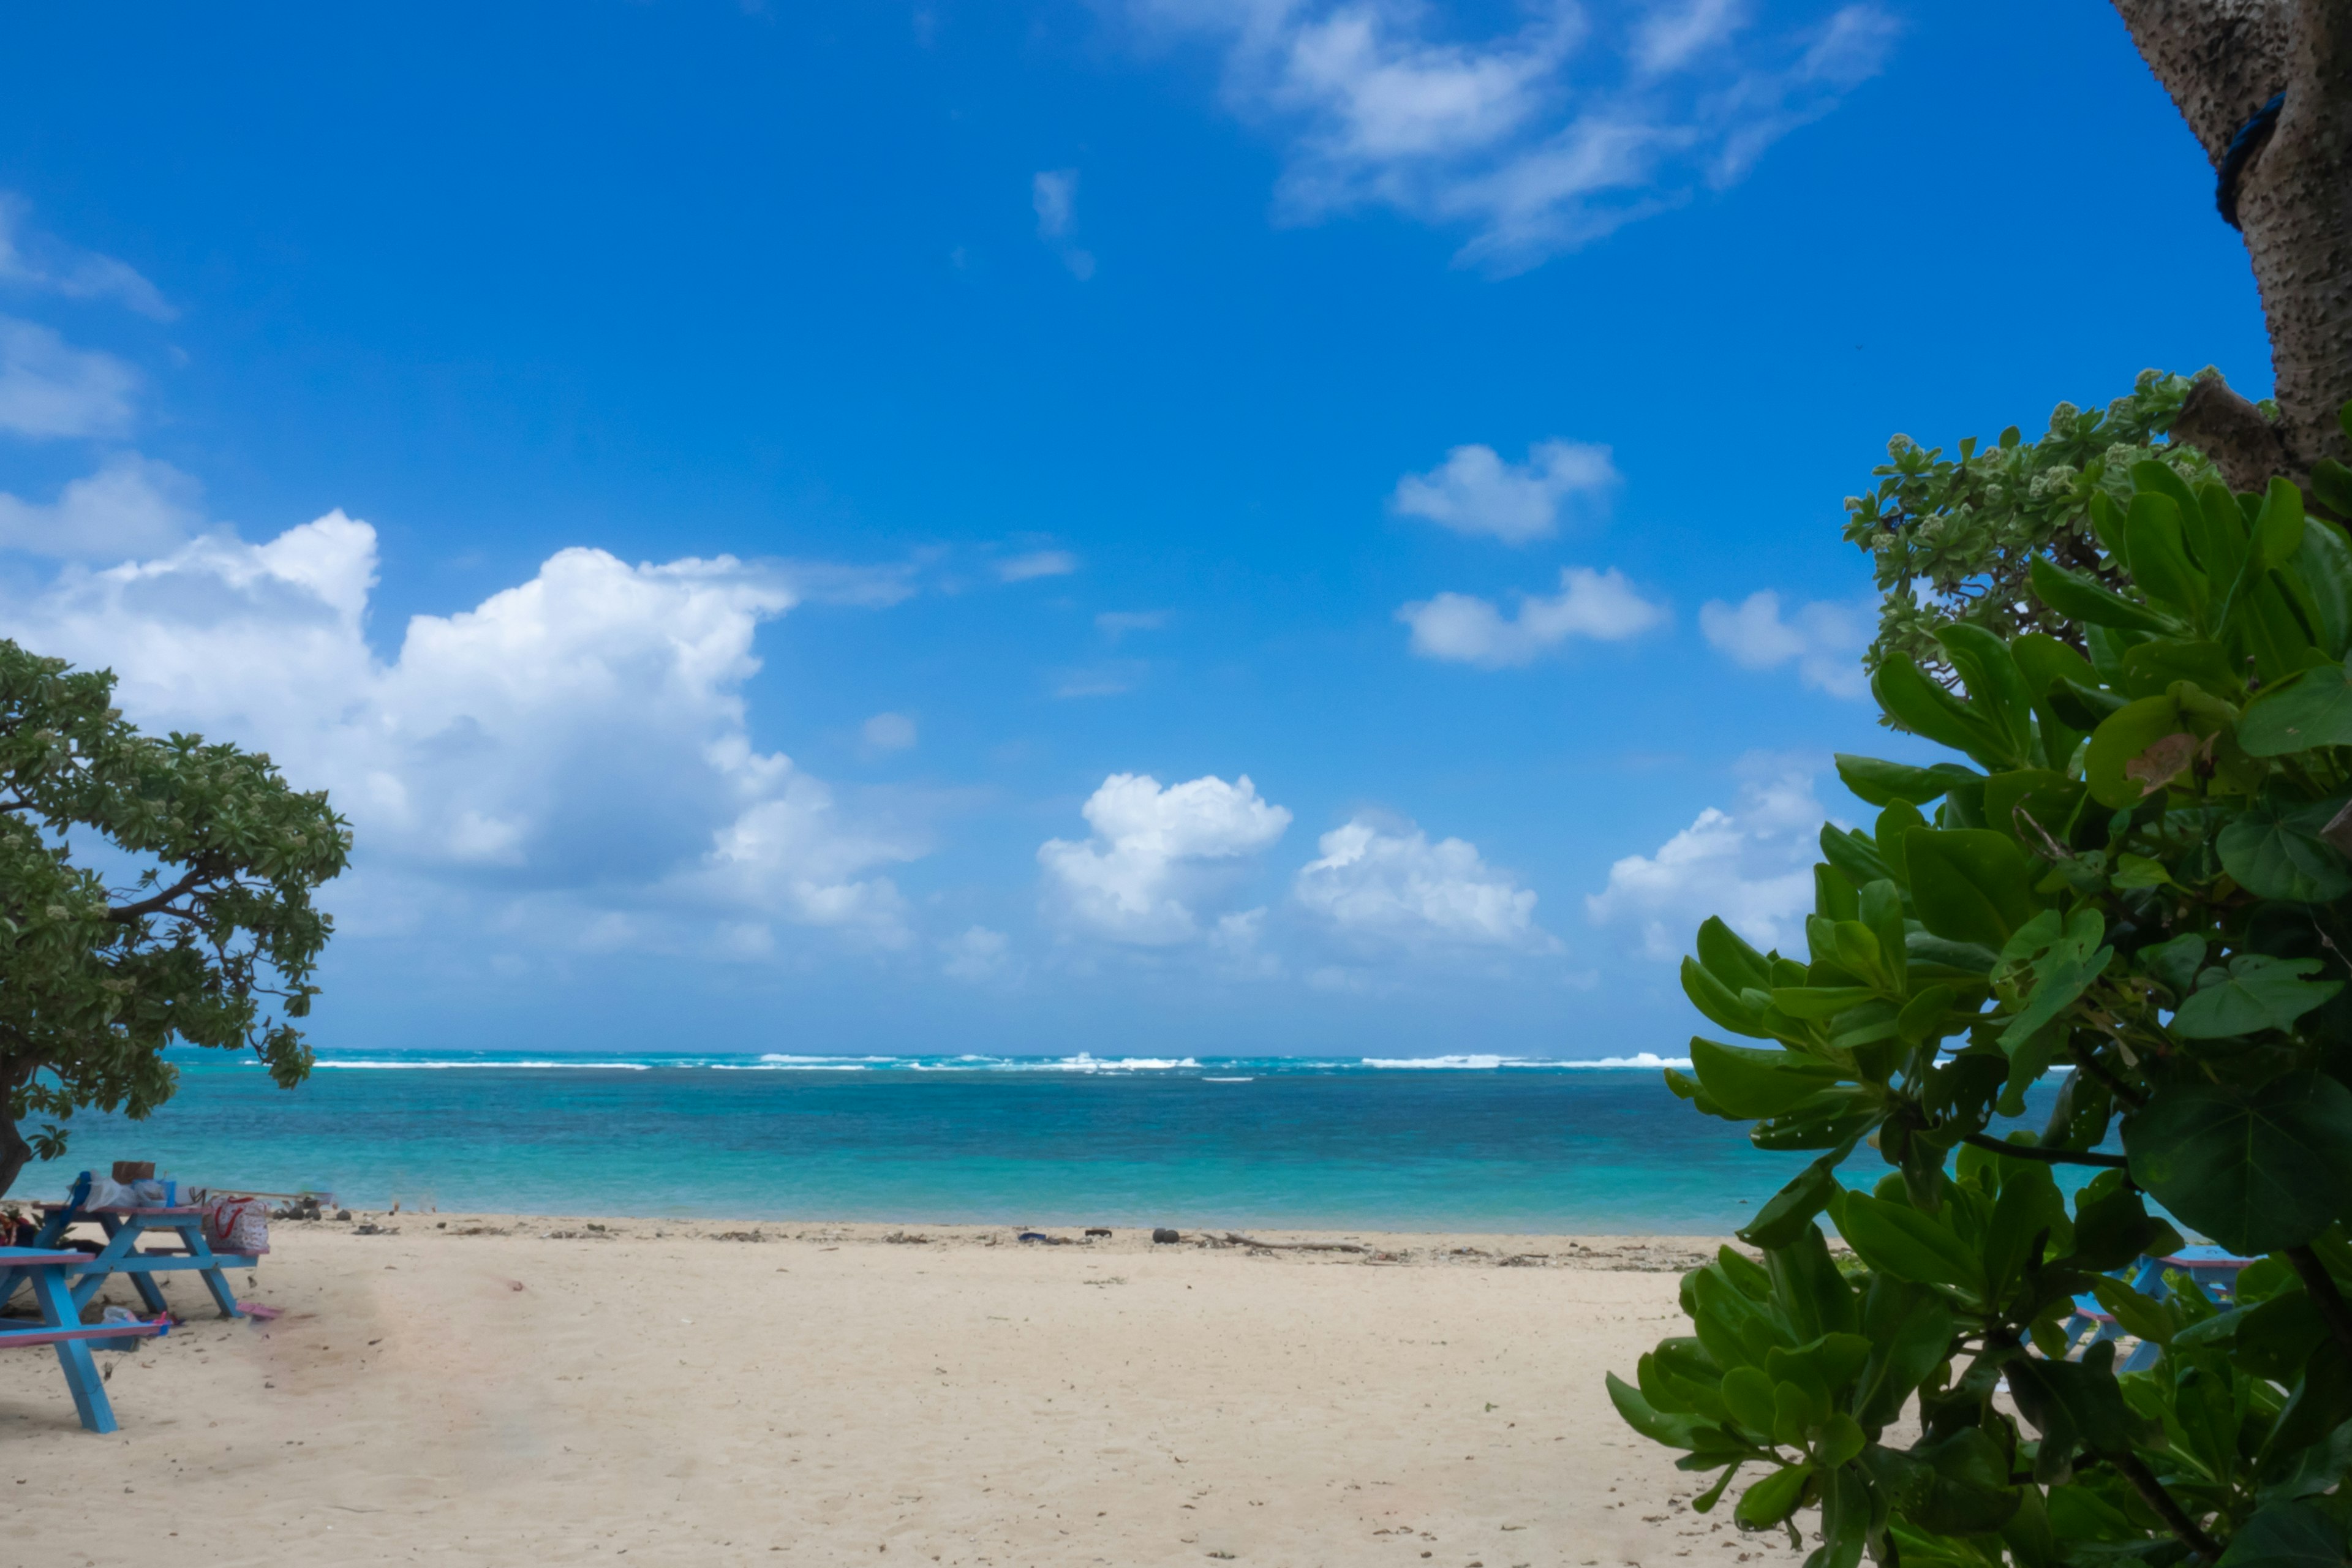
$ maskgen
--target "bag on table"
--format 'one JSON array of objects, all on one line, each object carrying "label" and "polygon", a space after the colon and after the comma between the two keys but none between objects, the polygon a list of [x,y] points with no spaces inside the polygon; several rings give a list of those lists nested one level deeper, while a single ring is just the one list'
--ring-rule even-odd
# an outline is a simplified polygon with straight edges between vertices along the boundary
[{"label": "bag on table", "polygon": [[260,1254],[269,1252],[267,1205],[259,1199],[224,1196],[209,1199],[203,1205],[205,1231],[208,1243],[220,1251],[239,1254]]}]

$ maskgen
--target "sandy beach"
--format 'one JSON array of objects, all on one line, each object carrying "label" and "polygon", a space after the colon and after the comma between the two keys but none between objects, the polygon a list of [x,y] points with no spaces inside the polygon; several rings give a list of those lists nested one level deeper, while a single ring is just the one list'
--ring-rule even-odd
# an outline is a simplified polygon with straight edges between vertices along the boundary
[{"label": "sandy beach", "polygon": [[186,1324],[135,1352],[100,1355],[121,1431],[100,1437],[79,1428],[52,1354],[21,1351],[0,1360],[0,1454],[10,1489],[7,1561],[57,1564],[472,1563],[1109,1564],[1202,1563],[1599,1568],[1791,1558],[1786,1543],[1690,1513],[1691,1479],[1617,1422],[1601,1384],[1677,1323],[1675,1279],[1709,1245],[1698,1239],[1258,1233],[1259,1241],[1338,1243],[1361,1252],[1152,1244],[1144,1231],[1049,1247],[1000,1227],[595,1220],[425,1214],[273,1226],[274,1252],[237,1292],[283,1310],[271,1323],[222,1321],[193,1279],[169,1287]]}]

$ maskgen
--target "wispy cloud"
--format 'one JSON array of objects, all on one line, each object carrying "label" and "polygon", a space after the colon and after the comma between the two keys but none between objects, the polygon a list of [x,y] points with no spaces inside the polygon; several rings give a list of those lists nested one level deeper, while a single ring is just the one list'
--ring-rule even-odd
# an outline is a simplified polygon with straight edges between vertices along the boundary
[{"label": "wispy cloud", "polygon": [[1095,624],[1098,631],[1112,642],[1117,642],[1127,635],[1134,632],[1162,629],[1170,623],[1170,613],[1165,611],[1119,612],[1101,612],[1095,616]]},{"label": "wispy cloud", "polygon": [[120,435],[129,427],[133,414],[132,396],[140,382],[136,370],[110,354],[69,346],[54,330],[31,322],[0,315],[0,430],[29,437],[84,437]]},{"label": "wispy cloud", "polygon": [[1881,69],[1897,25],[1871,0],[1860,0],[1792,32],[1755,37],[1741,0],[1700,0],[1592,22],[1580,6],[1554,0],[1511,31],[1472,39],[1444,36],[1442,13],[1415,0],[1129,0],[1129,13],[1150,29],[1211,39],[1223,54],[1225,101],[1240,116],[1284,139],[1287,161],[1276,192],[1279,215],[1298,223],[1374,205],[1469,233],[1457,259],[1501,272],[1517,271],[1742,176],[1774,140],[1835,108],[1843,94]]},{"label": "wispy cloud", "polygon": [[1062,550],[1042,550],[1011,557],[999,562],[995,568],[999,579],[1008,584],[1040,578],[1071,574],[1078,571],[1079,562],[1072,552]]},{"label": "wispy cloud", "polygon": [[1076,227],[1076,202],[1078,174],[1075,169],[1039,172],[1033,176],[1033,205],[1036,216],[1038,236],[1053,248],[1074,276],[1082,281],[1091,279],[1097,267],[1093,255],[1069,242]]},{"label": "wispy cloud", "polygon": [[152,282],[124,261],[72,246],[31,228],[29,205],[13,194],[0,193],[0,286],[54,294],[76,300],[112,300],[155,320],[170,321],[178,314]]},{"label": "wispy cloud", "polygon": [[1574,637],[1610,642],[1632,637],[1665,621],[1665,608],[1643,599],[1621,572],[1572,567],[1562,570],[1558,595],[1523,595],[1515,613],[1507,616],[1492,600],[1451,592],[1401,607],[1395,617],[1410,626],[1412,651],[1423,657],[1494,668],[1523,665]]}]

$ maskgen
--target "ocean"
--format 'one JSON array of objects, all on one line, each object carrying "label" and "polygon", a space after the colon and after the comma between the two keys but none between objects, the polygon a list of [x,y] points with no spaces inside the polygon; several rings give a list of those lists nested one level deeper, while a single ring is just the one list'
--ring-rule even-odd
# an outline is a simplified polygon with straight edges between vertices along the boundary
[{"label": "ocean", "polygon": [[[1410,1059],[798,1057],[393,1052],[324,1054],[308,1083],[279,1091],[251,1059],[179,1048],[180,1092],[146,1122],[79,1115],[67,1158],[26,1170],[12,1196],[59,1195],[76,1171],[146,1159],[185,1184],[329,1191],[351,1207],[656,1216],[1074,1226],[1366,1229],[1593,1234],[1721,1234],[1737,1226],[1808,1158],[1754,1150],[1738,1126],[1701,1116],[1665,1089],[1655,1056],[1583,1063],[1462,1055]],[[1850,1165],[1849,1184],[1874,1181],[1885,1168],[1865,1150]]]}]

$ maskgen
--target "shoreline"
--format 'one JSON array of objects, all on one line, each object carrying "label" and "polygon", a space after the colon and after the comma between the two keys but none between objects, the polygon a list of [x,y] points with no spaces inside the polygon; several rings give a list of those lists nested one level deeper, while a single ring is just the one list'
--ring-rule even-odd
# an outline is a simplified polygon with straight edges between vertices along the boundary
[{"label": "shoreline", "polygon": [[[1712,1259],[1719,1247],[1742,1245],[1727,1235],[1538,1233],[1480,1230],[1386,1230],[1370,1227],[1223,1227],[1179,1231],[1176,1243],[1155,1242],[1151,1227],[1052,1225],[752,1219],[571,1214],[352,1209],[351,1221],[271,1219],[272,1236],[347,1232],[356,1237],[408,1236],[417,1240],[502,1238],[522,1241],[709,1241],[743,1246],[782,1243],[1059,1251],[1110,1256],[1230,1252],[1293,1260],[1395,1267],[1502,1267],[1680,1273]],[[1046,1241],[1022,1241],[1023,1234],[1043,1235]]]}]

